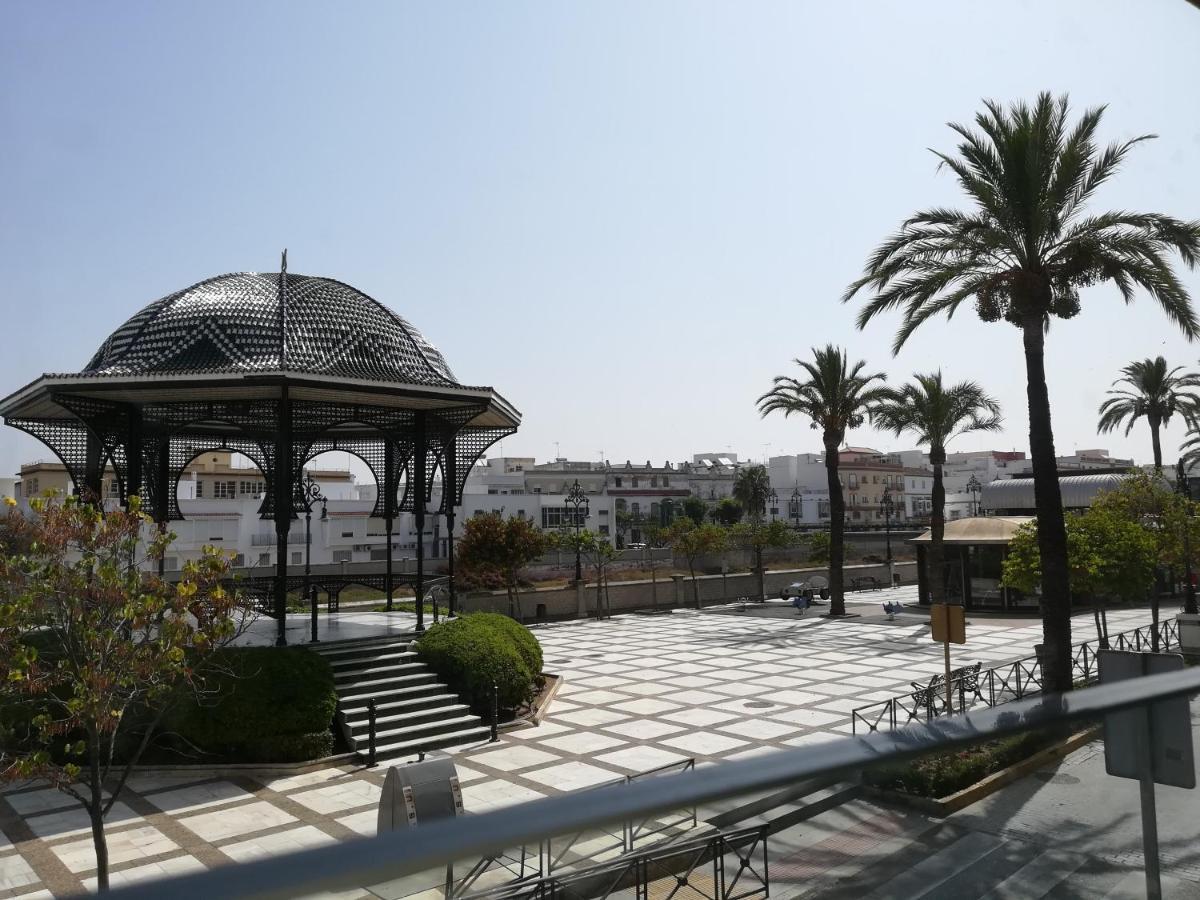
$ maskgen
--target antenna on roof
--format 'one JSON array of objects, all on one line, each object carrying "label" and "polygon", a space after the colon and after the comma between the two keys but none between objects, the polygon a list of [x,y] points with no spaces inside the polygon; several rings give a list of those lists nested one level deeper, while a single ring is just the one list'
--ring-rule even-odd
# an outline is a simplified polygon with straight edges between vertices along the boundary
[{"label": "antenna on roof", "polygon": [[281,259],[279,290],[280,320],[280,370],[287,370],[286,354],[287,350],[287,318],[286,313],[287,299],[286,295],[287,287],[286,277],[287,273],[287,249],[283,248]]}]

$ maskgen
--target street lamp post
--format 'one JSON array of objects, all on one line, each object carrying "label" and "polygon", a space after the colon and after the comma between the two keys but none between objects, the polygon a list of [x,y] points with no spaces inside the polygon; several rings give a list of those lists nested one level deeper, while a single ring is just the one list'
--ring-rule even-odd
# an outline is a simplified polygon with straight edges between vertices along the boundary
[{"label": "street lamp post", "polygon": [[974,474],[972,474],[966,486],[972,497],[972,516],[979,516],[979,505],[978,496],[982,489],[982,485]]},{"label": "street lamp post", "polygon": [[321,507],[321,519],[327,519],[327,498],[323,495],[319,485],[312,476],[311,472],[305,471],[303,482],[297,485],[297,499],[305,513],[305,551],[304,592],[311,605],[311,642],[318,642],[318,627],[316,598],[311,586],[311,519],[312,509],[319,503]]},{"label": "street lamp post", "polygon": [[893,566],[893,558],[890,540],[890,521],[894,508],[894,504],[889,487],[885,486],[881,499],[880,508],[885,517],[886,558],[889,575],[889,588],[895,584]]},{"label": "street lamp post", "polygon": [[565,504],[573,509],[571,524],[575,527],[576,545],[575,578],[577,582],[582,580],[581,549],[579,540],[581,527],[589,514],[589,501],[577,478],[565,497]]},{"label": "street lamp post", "polygon": [[1185,598],[1184,613],[1190,615],[1197,615],[1200,611],[1198,607],[1196,593],[1191,565],[1191,555],[1190,540],[1192,501],[1190,486],[1188,482],[1183,460],[1179,460],[1176,467],[1176,488],[1184,497],[1186,502],[1183,540],[1185,575]]},{"label": "street lamp post", "polygon": [[[778,496],[775,490],[772,487],[764,498],[768,509],[774,510],[777,509],[778,500]],[[773,522],[775,519],[774,511],[771,516]]]},{"label": "street lamp post", "polygon": [[802,508],[802,497],[797,485],[794,489],[791,495],[790,507],[789,511],[794,522],[794,528],[798,531],[800,527],[801,514]]}]

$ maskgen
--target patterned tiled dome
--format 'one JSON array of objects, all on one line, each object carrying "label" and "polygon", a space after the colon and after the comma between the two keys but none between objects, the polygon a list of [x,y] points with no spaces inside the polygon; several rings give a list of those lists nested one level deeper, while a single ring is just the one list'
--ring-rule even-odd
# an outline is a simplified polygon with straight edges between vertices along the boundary
[{"label": "patterned tiled dome", "polygon": [[[189,373],[246,373],[286,371],[393,382],[451,386],[458,383],[440,352],[410,323],[359,290],[330,278],[286,274],[286,289],[282,291],[280,274],[238,273],[211,278],[149,304],[120,327],[103,344],[85,368],[86,374],[135,376]],[[281,295],[286,298],[281,311]]]}]

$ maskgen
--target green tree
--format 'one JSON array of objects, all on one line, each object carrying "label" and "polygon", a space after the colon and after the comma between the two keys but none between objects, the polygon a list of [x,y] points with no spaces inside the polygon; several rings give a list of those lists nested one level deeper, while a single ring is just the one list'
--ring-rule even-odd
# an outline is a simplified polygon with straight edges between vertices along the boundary
[{"label": "green tree", "polygon": [[759,597],[765,599],[765,567],[763,563],[763,552],[767,549],[781,549],[793,546],[796,542],[796,532],[782,521],[776,520],[764,522],[760,516],[737,524],[730,529],[729,544],[750,551],[754,558],[754,568],[757,576]]},{"label": "green tree", "polygon": [[694,496],[689,496],[684,499],[682,506],[684,515],[692,521],[696,526],[704,524],[707,514],[707,506],[701,498]]},{"label": "green tree", "polygon": [[564,550],[574,554],[578,550],[586,564],[594,569],[596,580],[596,612],[598,616],[605,610],[607,593],[607,576],[609,564],[615,559],[618,551],[614,548],[607,538],[582,528],[577,534],[571,530],[562,532],[558,538],[559,545]]},{"label": "green tree", "polygon": [[213,653],[236,636],[250,614],[219,582],[228,572],[228,559],[207,547],[201,560],[187,562],[177,583],[166,582],[153,573],[174,536],[151,528],[135,496],[126,510],[104,511],[74,499],[39,498],[31,502],[33,516],[27,520],[11,509],[4,529],[23,550],[0,554],[0,699],[9,727],[0,746],[0,777],[43,780],[82,804],[90,820],[99,890],[107,890],[110,877],[104,819],[121,796],[127,780],[173,703],[212,694]]},{"label": "green tree", "polygon": [[739,470],[735,477],[732,489],[732,496],[751,519],[760,521],[765,517],[767,499],[771,491],[769,476],[766,467],[762,465],[749,465]]},{"label": "green tree", "polygon": [[723,552],[726,546],[726,529],[713,524],[696,525],[689,516],[675,520],[665,533],[664,538],[674,554],[685,558],[691,578],[696,608],[701,609],[695,565],[698,558]]},{"label": "green tree", "polygon": [[1175,250],[1186,265],[1193,266],[1200,251],[1200,225],[1159,214],[1121,211],[1090,215],[1085,211],[1096,190],[1116,172],[1131,148],[1150,135],[1100,148],[1094,141],[1104,108],[1089,109],[1072,125],[1068,120],[1068,100],[1043,93],[1032,106],[1019,102],[1007,109],[989,100],[975,121],[979,131],[955,124],[949,126],[962,138],[956,155],[937,153],[941,164],[953,173],[975,208],[967,212],[938,207],[914,214],[868,259],[863,277],[849,287],[843,299],[847,301],[867,287],[874,292],[857,316],[860,329],[882,312],[901,308],[904,316],[892,348],[897,352],[919,325],[941,313],[951,316],[969,299],[984,322],[1004,321],[1020,330],[1023,343],[1030,425],[1030,442],[1042,567],[1044,640],[1050,654],[1047,688],[1062,691],[1071,689],[1071,629],[1066,534],[1055,455],[1044,359],[1046,330],[1053,318],[1070,319],[1080,310],[1080,289],[1103,282],[1114,283],[1127,303],[1133,300],[1136,286],[1148,292],[1190,340],[1200,331],[1188,292],[1171,267],[1169,254]]},{"label": "green tree", "polygon": [[812,427],[821,430],[830,503],[830,616],[845,616],[844,587],[844,501],[839,474],[839,452],[848,431],[863,424],[871,407],[882,395],[884,374],[863,372],[867,364],[861,360],[851,364],[845,351],[831,344],[813,351],[814,361],[793,360],[805,372],[803,380],[780,375],[774,379],[773,388],[758,399],[758,408],[763,416],[778,410],[786,416],[798,414],[809,419]]},{"label": "green tree", "polygon": [[718,524],[726,526],[732,526],[741,521],[744,514],[744,509],[738,501],[732,498],[723,498],[708,510],[711,519]]},{"label": "green tree", "polygon": [[484,577],[491,575],[500,579],[505,586],[510,616],[518,620],[524,616],[520,607],[519,578],[523,569],[555,547],[559,541],[554,535],[541,531],[529,520],[523,517],[506,518],[499,512],[470,517],[464,525],[463,535],[457,545],[458,559],[461,568],[467,576]]},{"label": "green tree", "polygon": [[1128,436],[1139,419],[1145,418],[1151,432],[1153,456],[1155,468],[1161,470],[1163,465],[1159,430],[1167,425],[1175,414],[1179,414],[1191,423],[1200,407],[1200,396],[1195,391],[1200,385],[1200,375],[1193,373],[1181,373],[1182,367],[1168,368],[1165,357],[1159,356],[1154,359],[1146,359],[1130,363],[1122,369],[1122,377],[1113,382],[1113,389],[1108,391],[1108,397],[1099,408],[1098,433],[1108,433],[1125,423],[1124,435]]},{"label": "green tree", "polygon": [[915,374],[913,381],[887,393],[872,410],[872,419],[876,426],[899,435],[906,431],[914,434],[917,443],[927,445],[933,473],[931,523],[931,541],[929,549],[930,592],[933,603],[946,603],[944,565],[945,493],[943,481],[943,469],[946,458],[946,445],[955,437],[972,432],[1000,430],[1001,420],[999,404],[972,381],[946,386],[940,370],[929,374]]},{"label": "green tree", "polygon": [[807,534],[804,540],[808,545],[808,558],[809,562],[828,563],[830,556],[830,534],[821,530]]}]

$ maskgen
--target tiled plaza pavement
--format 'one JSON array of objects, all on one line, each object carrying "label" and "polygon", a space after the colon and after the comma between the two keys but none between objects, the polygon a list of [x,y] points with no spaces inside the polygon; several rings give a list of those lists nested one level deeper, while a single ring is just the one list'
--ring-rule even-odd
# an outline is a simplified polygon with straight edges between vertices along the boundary
[{"label": "tiled plaza pavement", "polygon": [[[546,671],[564,676],[563,686],[541,726],[503,732],[500,742],[458,750],[455,755],[467,810],[476,812],[603,783],[636,772],[695,757],[700,764],[830,740],[850,731],[850,710],[906,689],[909,681],[941,672],[941,647],[929,642],[927,619],[905,615],[890,623],[873,614],[887,591],[861,595],[849,605],[872,616],[840,621],[782,613],[778,618],[726,613],[620,616],[608,621],[560,624],[535,629],[544,649]],[[384,772],[345,766],[296,775],[205,773],[137,776],[109,817],[112,882],[118,884],[340,840],[356,834],[374,834],[376,807]],[[0,898],[64,895],[95,885],[88,824],[81,810],[56,791],[26,787],[0,796]],[[955,649],[958,662],[981,660],[985,667],[1030,654],[1042,631],[1038,621],[976,618],[969,629],[970,645]],[[1112,633],[1146,622],[1149,614],[1137,609],[1110,614]],[[1081,639],[1090,620],[1076,619]]]}]

